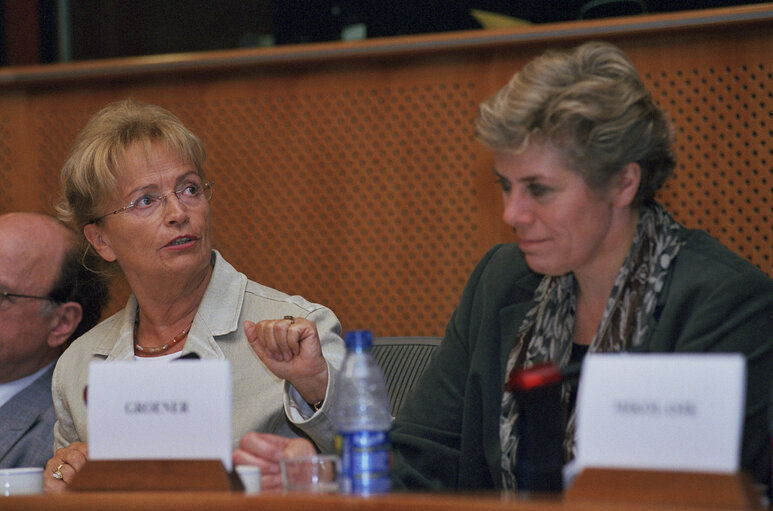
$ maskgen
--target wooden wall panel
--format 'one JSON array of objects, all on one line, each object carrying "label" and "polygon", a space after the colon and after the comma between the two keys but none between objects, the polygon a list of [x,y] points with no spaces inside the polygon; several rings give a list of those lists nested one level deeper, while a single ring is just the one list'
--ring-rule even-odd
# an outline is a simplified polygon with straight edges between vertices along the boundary
[{"label": "wooden wall panel", "polygon": [[645,52],[658,63],[644,69],[643,75],[661,106],[668,111],[677,129],[677,154],[679,165],[675,174],[659,195],[661,202],[685,225],[705,230],[773,276],[773,224],[771,216],[773,149],[773,93],[771,77],[773,62],[771,55],[770,27],[758,27],[705,40],[696,32],[682,37],[664,37],[656,44],[630,52],[634,58],[644,58]]},{"label": "wooden wall panel", "polygon": [[[720,22],[695,24],[683,16],[656,16],[489,32],[482,40],[479,32],[271,49],[22,68],[0,71],[0,181],[0,212],[21,209],[49,212],[58,187],[58,170],[76,134],[93,113],[109,101],[126,97],[157,103],[173,111],[202,138],[208,151],[207,173],[216,184],[212,206],[217,246],[235,266],[254,280],[332,307],[346,328],[372,328],[376,335],[441,335],[471,269],[490,246],[515,239],[500,219],[500,198],[490,170],[492,156],[474,140],[473,126],[478,103],[496,91],[525,62],[548,47],[571,46],[590,38],[608,38],[629,53],[661,105],[669,110],[677,126],[679,169],[659,198],[687,226],[705,229],[773,276],[771,217],[771,91],[773,7],[690,14]],[[119,281],[111,311],[121,306],[128,290]]]}]

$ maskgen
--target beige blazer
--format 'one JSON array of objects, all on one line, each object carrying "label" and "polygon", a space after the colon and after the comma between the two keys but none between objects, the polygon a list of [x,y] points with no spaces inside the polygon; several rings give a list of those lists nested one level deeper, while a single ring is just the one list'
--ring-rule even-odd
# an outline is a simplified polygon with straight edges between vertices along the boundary
[{"label": "beige blazer", "polygon": [[[345,353],[340,324],[333,312],[323,306],[311,303],[299,296],[291,296],[251,281],[232,267],[217,251],[213,251],[213,274],[193,322],[182,353],[196,352],[202,359],[226,359],[230,361],[232,374],[233,446],[237,447],[242,436],[249,431],[268,432],[290,437],[297,436],[300,431],[314,441],[322,451],[333,451],[333,428],[329,413],[335,392],[335,378]],[[88,442],[86,406],[84,398],[89,363],[134,360],[133,327],[138,302],[132,294],[125,308],[104,321],[76,340],[59,359],[53,375],[52,390],[57,419],[54,428],[54,449],[60,448],[76,441]],[[242,326],[245,320],[256,321],[281,318],[286,315],[306,318],[316,323],[329,371],[328,388],[324,404],[316,413],[300,399],[296,400],[297,392],[267,369],[250,347]]]}]

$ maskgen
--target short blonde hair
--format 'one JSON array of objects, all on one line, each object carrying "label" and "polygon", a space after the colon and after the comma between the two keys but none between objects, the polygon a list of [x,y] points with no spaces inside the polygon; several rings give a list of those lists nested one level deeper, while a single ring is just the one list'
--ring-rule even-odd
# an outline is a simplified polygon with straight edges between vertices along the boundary
[{"label": "short blonde hair", "polygon": [[508,84],[480,106],[476,129],[478,138],[495,151],[519,152],[532,142],[549,144],[562,152],[568,165],[580,173],[591,187],[603,190],[628,163],[637,162],[642,169],[641,184],[632,205],[638,207],[651,199],[677,165],[673,149],[673,130],[665,113],[657,107],[634,66],[621,50],[609,43],[591,42],[567,51],[549,51],[531,61],[515,74]]},{"label": "short blonde hair", "polygon": [[163,108],[131,99],[126,99],[107,105],[92,117],[78,136],[60,173],[61,198],[57,206],[57,212],[60,219],[82,233],[83,227],[105,213],[101,209],[108,201],[118,196],[117,176],[125,157],[127,148],[136,143],[143,144],[149,152],[151,143],[161,141],[181,156],[191,161],[203,179],[203,166],[206,156],[202,143],[175,115]]}]

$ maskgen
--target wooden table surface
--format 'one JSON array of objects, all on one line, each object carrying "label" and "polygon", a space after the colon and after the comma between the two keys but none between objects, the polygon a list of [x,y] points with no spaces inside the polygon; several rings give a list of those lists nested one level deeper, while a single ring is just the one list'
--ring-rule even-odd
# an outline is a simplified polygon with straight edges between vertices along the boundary
[{"label": "wooden table surface", "polygon": [[493,494],[429,494],[407,493],[364,498],[335,495],[318,495],[267,493],[248,496],[230,492],[85,492],[59,495],[39,495],[0,498],[0,510],[96,511],[113,510],[173,511],[178,510],[194,511],[199,510],[249,510],[253,511],[272,510],[292,511],[312,509],[318,511],[494,511],[502,510],[523,511],[693,511],[744,509],[739,507],[732,508],[685,505],[674,506],[627,502],[580,501],[562,498],[532,498]]}]

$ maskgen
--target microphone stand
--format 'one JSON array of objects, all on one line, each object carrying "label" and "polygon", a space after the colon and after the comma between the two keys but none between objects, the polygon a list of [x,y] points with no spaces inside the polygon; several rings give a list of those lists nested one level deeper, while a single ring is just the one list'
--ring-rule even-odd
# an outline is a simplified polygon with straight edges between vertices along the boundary
[{"label": "microphone stand", "polygon": [[563,462],[564,412],[561,400],[561,388],[563,383],[576,384],[579,378],[581,363],[570,364],[562,370],[550,362],[512,371],[506,385],[506,391],[514,392],[519,410],[517,425],[519,436],[516,452],[515,476],[519,490],[527,492],[552,493],[560,493],[563,489]]}]

